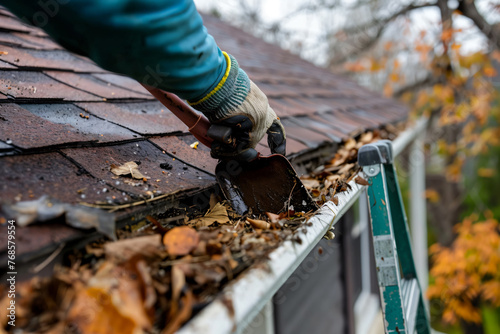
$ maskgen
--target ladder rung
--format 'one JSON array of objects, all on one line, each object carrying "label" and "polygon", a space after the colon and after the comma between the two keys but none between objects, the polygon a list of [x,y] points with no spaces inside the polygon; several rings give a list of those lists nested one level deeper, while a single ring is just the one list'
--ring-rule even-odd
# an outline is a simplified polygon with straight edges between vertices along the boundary
[{"label": "ladder rung", "polygon": [[420,294],[420,290],[417,279],[401,279],[401,288],[402,292],[403,304],[405,307],[405,317],[407,321],[406,327],[406,333],[412,334],[416,331],[415,325],[417,314]]}]

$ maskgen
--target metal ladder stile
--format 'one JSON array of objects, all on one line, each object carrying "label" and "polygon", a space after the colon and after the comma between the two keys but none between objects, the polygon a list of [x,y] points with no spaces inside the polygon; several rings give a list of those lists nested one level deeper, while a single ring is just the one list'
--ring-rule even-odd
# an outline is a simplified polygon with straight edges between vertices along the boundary
[{"label": "metal ladder stile", "polygon": [[374,250],[380,294],[385,326],[385,333],[412,334],[430,334],[430,327],[427,313],[417,276],[411,248],[409,231],[396,172],[393,163],[392,143],[386,139],[373,144],[364,145],[358,152],[358,162],[368,179],[369,185],[367,190],[371,219]]}]

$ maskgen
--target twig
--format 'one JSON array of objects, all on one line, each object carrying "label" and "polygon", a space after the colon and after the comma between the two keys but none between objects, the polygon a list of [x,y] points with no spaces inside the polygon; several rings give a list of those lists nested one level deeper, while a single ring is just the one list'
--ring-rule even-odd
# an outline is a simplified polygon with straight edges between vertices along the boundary
[{"label": "twig", "polygon": [[147,222],[148,221],[157,227],[159,234],[163,237],[169,230],[162,226],[163,225],[159,222],[153,217],[149,215],[147,216],[146,217]]},{"label": "twig", "polygon": [[361,170],[361,167],[357,167],[357,169],[356,167],[350,177],[346,180],[346,183],[348,183],[355,177],[353,176],[357,176]]},{"label": "twig", "polygon": [[42,270],[53,260],[58,256],[63,249],[65,245],[65,243],[61,243],[57,249],[48,257],[42,262],[36,266],[32,269],[32,273],[36,274],[40,272]]},{"label": "twig", "polygon": [[234,228],[236,230],[242,220],[240,219],[239,219],[236,224]]},{"label": "twig", "polygon": [[193,258],[189,260],[180,259],[176,260],[164,261],[160,263],[160,265],[168,267],[168,266],[172,266],[177,264],[190,263],[209,262],[210,260],[210,256],[206,255],[207,256],[201,256]]},{"label": "twig", "polygon": [[294,180],[294,184],[290,193],[289,196],[288,200],[286,202],[284,207],[287,211],[288,218],[290,218],[289,213],[289,207],[291,202],[291,198],[293,194],[294,189],[297,184],[297,182],[298,181]]},{"label": "twig", "polygon": [[150,199],[142,200],[130,203],[119,205],[107,205],[93,204],[84,202],[80,202],[79,204],[84,206],[102,209],[111,210],[108,212],[113,212],[119,210],[128,208],[148,203],[152,202],[174,195],[181,191],[175,191],[175,192],[158,196]]}]

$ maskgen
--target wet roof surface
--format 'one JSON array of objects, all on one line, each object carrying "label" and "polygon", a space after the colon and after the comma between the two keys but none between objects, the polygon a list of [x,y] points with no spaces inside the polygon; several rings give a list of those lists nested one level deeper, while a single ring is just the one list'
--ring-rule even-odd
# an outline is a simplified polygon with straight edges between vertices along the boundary
[{"label": "wet roof surface", "polygon": [[[90,202],[123,203],[152,194],[182,194],[189,190],[204,189],[215,184],[214,172],[216,163],[210,156],[208,149],[200,146],[196,149],[189,147],[195,140],[180,121],[133,80],[105,71],[89,60],[64,50],[51,40],[43,31],[23,24],[6,10],[0,8],[0,108],[0,204],[35,199],[45,194],[68,203]],[[313,149],[327,142],[338,142],[353,134],[406,118],[408,110],[403,105],[360,87],[352,81],[325,70],[212,17],[204,16],[205,25],[222,49],[234,55],[249,75],[268,96],[271,105],[282,119],[288,135],[287,153],[293,155]],[[134,160],[148,180],[132,180],[128,183],[111,173],[110,167]],[[56,228],[53,238],[42,238],[35,240],[41,244],[61,239]],[[270,153],[265,139],[257,147],[263,154]],[[67,228],[59,231],[65,238],[68,234]]]}]

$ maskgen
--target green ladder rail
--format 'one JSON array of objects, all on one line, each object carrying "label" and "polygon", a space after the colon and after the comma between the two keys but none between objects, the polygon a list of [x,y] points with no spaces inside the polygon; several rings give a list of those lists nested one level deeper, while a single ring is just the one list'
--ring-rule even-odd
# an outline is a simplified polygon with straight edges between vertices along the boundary
[{"label": "green ladder rail", "polygon": [[416,271],[412,253],[408,226],[396,173],[393,163],[393,156],[392,143],[387,140],[382,140],[376,143],[362,146],[358,153],[358,162],[368,179],[369,185],[367,191],[371,220],[374,252],[383,313],[385,321],[385,333],[412,334],[431,334],[428,315]]}]

